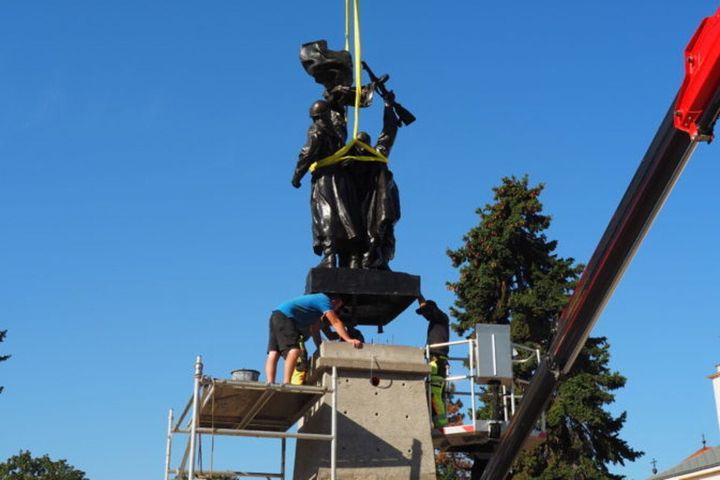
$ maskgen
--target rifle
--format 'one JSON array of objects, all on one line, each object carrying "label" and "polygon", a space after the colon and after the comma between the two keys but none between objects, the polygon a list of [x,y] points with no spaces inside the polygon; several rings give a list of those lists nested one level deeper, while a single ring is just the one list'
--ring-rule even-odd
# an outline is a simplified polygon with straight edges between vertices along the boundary
[{"label": "rifle", "polygon": [[365,69],[369,76],[371,81],[375,84],[375,89],[382,98],[387,101],[390,94],[390,103],[395,113],[398,117],[401,125],[409,125],[415,121],[416,117],[399,103],[395,101],[391,91],[388,91],[384,84],[389,79],[389,75],[386,74],[379,78],[373,72],[365,61],[362,61],[362,67]]}]

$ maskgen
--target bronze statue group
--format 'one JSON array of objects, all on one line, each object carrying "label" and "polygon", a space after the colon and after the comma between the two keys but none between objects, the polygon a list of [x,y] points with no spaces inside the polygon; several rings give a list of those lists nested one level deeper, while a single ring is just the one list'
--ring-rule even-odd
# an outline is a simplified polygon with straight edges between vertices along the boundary
[{"label": "bronze statue group", "polygon": [[[386,269],[395,252],[394,226],[400,218],[399,192],[391,171],[387,168],[387,160],[401,122],[395,113],[396,104],[393,92],[384,91],[383,128],[375,145],[371,147],[371,137],[365,132],[359,132],[348,152],[344,155],[333,156],[345,147],[348,139],[347,107],[355,104],[356,89],[352,87],[352,64],[349,52],[328,50],[325,40],[303,45],[300,55],[302,63],[308,73],[324,87],[323,99],[314,102],[310,108],[311,125],[308,130],[306,143],[300,153],[292,179],[292,185],[299,189],[301,180],[309,170],[313,170],[311,184],[311,207],[313,246],[314,252],[323,257],[319,267],[340,267],[374,269]],[[371,104],[374,91],[383,83],[379,78],[361,88],[360,107],[366,107]]]},{"label": "bronze statue group", "polygon": [[[308,112],[312,121],[308,130],[306,143],[301,149],[291,182],[295,188],[300,188],[302,179],[310,172],[311,178],[310,204],[311,208],[313,251],[323,257],[318,267],[387,270],[395,252],[395,225],[401,216],[398,188],[387,165],[387,160],[400,126],[409,124],[416,119],[396,101],[394,93],[385,88],[386,75],[378,79],[363,61],[372,81],[358,89],[353,86],[353,67],[350,52],[328,50],[325,40],[303,44],[299,54],[304,69],[324,88],[321,99],[312,103]],[[318,349],[321,341],[320,331],[333,340],[339,338],[361,349],[364,341],[361,333],[341,320],[338,314],[345,300],[339,295],[316,293],[295,298],[278,306],[270,317],[268,351],[265,370],[267,381],[274,383],[279,358],[284,357],[283,383],[303,383],[307,366],[307,353],[304,346],[304,339],[313,338]],[[347,107],[369,107],[376,91],[384,99],[383,128],[373,146],[367,132],[357,132],[349,143]],[[446,347],[431,351],[433,407],[435,426],[446,426],[443,396],[447,351]],[[420,297],[417,312],[428,320],[428,343],[448,342],[448,317],[433,302]]]}]

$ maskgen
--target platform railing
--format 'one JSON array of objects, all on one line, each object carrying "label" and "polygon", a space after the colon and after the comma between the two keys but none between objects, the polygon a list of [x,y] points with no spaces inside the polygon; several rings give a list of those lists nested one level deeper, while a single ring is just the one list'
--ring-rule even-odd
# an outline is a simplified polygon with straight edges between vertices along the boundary
[{"label": "platform railing", "polygon": [[[456,390],[452,391],[453,395],[465,396],[470,398],[470,408],[469,412],[473,425],[477,419],[478,402],[480,394],[477,390],[478,386],[484,384],[477,382],[477,368],[475,354],[477,347],[475,338],[425,345],[425,357],[429,362],[431,357],[430,350],[434,348],[467,346],[467,356],[448,356],[448,363],[459,364],[464,373],[457,375],[449,375],[445,378],[446,390],[448,385],[456,385],[460,382],[465,381],[469,383],[469,391]],[[515,378],[508,389],[505,385],[501,385],[503,421],[507,424],[515,413],[517,405],[524,395],[516,393],[515,383],[526,385],[528,381]],[[511,342],[513,350],[512,364],[523,364],[533,361],[539,366],[541,359],[540,350]],[[546,420],[544,412],[538,423],[537,430],[545,432]],[[428,387],[428,405],[432,417],[431,389]],[[446,396],[446,412],[448,405],[448,396]]]}]

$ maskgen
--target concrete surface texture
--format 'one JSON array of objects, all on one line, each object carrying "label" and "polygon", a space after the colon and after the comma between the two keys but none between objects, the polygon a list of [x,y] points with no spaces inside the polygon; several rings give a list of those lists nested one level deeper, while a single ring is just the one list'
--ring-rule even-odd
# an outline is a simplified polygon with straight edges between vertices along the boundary
[{"label": "concrete surface texture", "polygon": [[[365,345],[363,349],[354,349],[348,344],[336,342],[324,342],[315,360],[312,378],[329,385],[332,366],[338,367],[338,418],[337,480],[409,479],[432,480],[436,478],[425,378],[429,371],[422,349],[387,345]],[[297,443],[294,473],[295,480],[321,480],[330,478],[330,446],[325,442],[316,442],[305,440]],[[331,398],[329,393],[306,418],[300,431],[311,433],[329,433],[331,425]]]}]

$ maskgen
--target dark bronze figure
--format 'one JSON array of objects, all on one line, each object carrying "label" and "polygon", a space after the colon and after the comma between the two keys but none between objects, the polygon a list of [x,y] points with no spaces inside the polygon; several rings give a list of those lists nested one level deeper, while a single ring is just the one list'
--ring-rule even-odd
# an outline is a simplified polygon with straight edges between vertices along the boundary
[{"label": "dark bronze figure", "polygon": [[[375,161],[355,161],[353,178],[355,182],[362,214],[364,237],[362,268],[371,269],[389,269],[388,262],[394,258],[395,248],[394,227],[401,216],[399,192],[392,173],[385,162]],[[383,128],[374,147],[383,156],[388,157],[394,142],[400,122],[393,110],[394,93],[388,92],[384,107]],[[370,146],[370,136],[365,132],[359,132],[358,139]]]},{"label": "dark bronze figure", "polygon": [[[311,202],[313,233],[313,248],[316,254],[324,256],[319,267],[343,267],[389,270],[388,263],[394,256],[395,248],[394,224],[400,219],[399,193],[392,174],[384,162],[347,160],[316,168],[312,175]],[[292,182],[294,187],[299,188],[301,180],[313,163],[332,155],[342,148],[347,140],[347,107],[355,103],[355,89],[352,85],[352,59],[349,52],[328,50],[325,39],[304,44],[300,51],[300,60],[305,70],[325,89],[323,93],[324,101],[315,102],[309,111],[313,122],[308,132],[307,142],[300,153]],[[370,105],[375,89],[385,100],[383,129],[374,148],[385,157],[390,153],[399,125],[412,123],[415,117],[395,101],[394,92],[386,90],[384,83],[389,77],[385,75],[378,79],[364,63],[372,82],[362,87],[360,103],[362,108]],[[369,145],[370,136],[363,132],[357,138]],[[349,155],[369,155],[357,147]]]},{"label": "dark bronze figure", "polygon": [[362,66],[368,74],[375,89],[382,98],[387,102],[392,93],[390,103],[400,122],[400,126],[405,125],[409,125],[415,121],[416,117],[399,103],[395,101],[394,92],[386,90],[385,83],[389,79],[389,75],[386,74],[379,78],[373,72],[365,61],[362,61]]},{"label": "dark bronze figure", "polygon": [[338,86],[351,86],[353,73],[352,60],[350,53],[343,50],[340,51],[328,50],[326,40],[319,40],[301,45],[300,60],[306,72],[314,78],[316,82],[324,86],[327,92]]},{"label": "dark bronze figure", "polygon": [[[323,98],[328,102],[332,112],[332,122],[338,132],[342,134],[344,140],[347,140],[347,118],[346,111],[348,106],[354,106],[356,92],[352,85],[353,79],[353,73],[352,58],[349,52],[343,50],[339,51],[329,50],[325,39],[303,44],[300,51],[300,60],[306,72],[314,78],[316,82],[324,86]],[[372,102],[373,92],[375,88],[375,83],[362,86],[360,107],[368,107]]]},{"label": "dark bronze figure", "polygon": [[[310,200],[312,221],[313,249],[316,254],[324,256],[319,267],[337,267],[339,255],[340,266],[359,267],[359,258],[357,254],[362,243],[362,233],[359,207],[354,182],[349,169],[342,162],[315,169],[312,175],[311,196]],[[306,144],[301,150],[291,184],[296,188],[300,187],[300,181],[314,162],[330,156],[344,146],[344,137],[333,124],[331,110],[327,101],[319,100],[310,107],[310,115],[313,121],[308,131]],[[355,259],[352,266],[350,261],[354,253]]]}]

